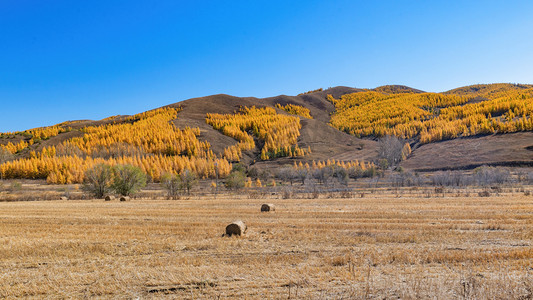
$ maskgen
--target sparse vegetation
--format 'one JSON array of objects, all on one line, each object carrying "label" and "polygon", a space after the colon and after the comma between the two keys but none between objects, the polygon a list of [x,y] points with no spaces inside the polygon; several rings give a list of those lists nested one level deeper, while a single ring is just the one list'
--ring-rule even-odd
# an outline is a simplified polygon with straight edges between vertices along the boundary
[{"label": "sparse vegetation", "polygon": [[85,179],[83,187],[85,191],[86,191],[95,197],[99,199],[103,198],[111,189],[113,181],[113,170],[110,165],[100,164],[93,167],[85,172]]},{"label": "sparse vegetation", "polygon": [[299,96],[302,95],[310,94],[312,93],[319,92],[323,91],[323,88],[317,88],[319,89],[312,90],[302,93],[298,94]]},{"label": "sparse vegetation", "polygon": [[128,165],[118,165],[113,167],[113,182],[111,186],[116,193],[125,196],[129,196],[138,192],[145,186],[147,181],[147,177],[145,173],[139,168],[134,166]]},{"label": "sparse vegetation", "polygon": [[408,143],[405,142],[394,136],[385,136],[379,140],[378,149],[378,160],[384,160],[387,162],[381,161],[380,163],[381,169],[386,169],[389,167],[395,168],[401,161],[406,159],[411,153],[411,149]]},{"label": "sparse vegetation", "polygon": [[246,179],[244,172],[239,170],[233,170],[226,179],[224,184],[227,189],[232,190],[238,190],[244,188],[245,184],[245,177]]},{"label": "sparse vegetation", "polygon": [[431,183],[436,186],[448,186],[457,187],[472,186],[474,185],[484,187],[494,185],[500,185],[512,182],[512,175],[508,169],[484,166],[474,169],[472,173],[467,173],[463,171],[453,171],[437,172],[431,176]]},{"label": "sparse vegetation", "polygon": [[[75,201],[32,202],[14,203],[0,202],[0,208],[4,216],[0,221],[3,242],[0,247],[3,278],[0,282],[0,298],[20,298],[35,294],[39,298],[78,298],[91,297],[114,298],[254,298],[266,295],[274,299],[289,298],[289,289],[292,298],[316,299],[331,298],[393,298],[412,299],[427,298],[450,299],[454,298],[483,299],[497,295],[507,299],[528,299],[533,283],[530,271],[533,260],[531,222],[530,213],[533,209],[531,199],[520,193],[497,197],[463,197],[427,198],[415,192],[399,201],[394,193],[383,189],[356,198],[280,199],[271,197],[268,202],[277,206],[274,214],[260,212],[260,205],[268,201],[238,195],[200,198],[194,201],[137,200],[133,202]],[[236,219],[242,219],[249,227],[244,237],[221,237],[227,225]],[[26,279],[31,279],[31,284],[21,284]]]},{"label": "sparse vegetation", "polygon": [[197,182],[197,177],[192,171],[188,170],[184,170],[180,175],[180,183],[182,187],[186,190],[189,195],[191,190]]},{"label": "sparse vegetation", "polygon": [[178,199],[180,191],[182,188],[180,177],[177,175],[169,173],[167,173],[161,176],[161,185],[167,192],[167,196],[172,199]]}]

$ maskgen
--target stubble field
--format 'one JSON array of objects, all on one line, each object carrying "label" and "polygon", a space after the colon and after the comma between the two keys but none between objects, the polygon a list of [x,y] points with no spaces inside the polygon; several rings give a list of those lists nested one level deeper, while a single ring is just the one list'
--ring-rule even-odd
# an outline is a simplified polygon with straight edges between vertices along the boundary
[{"label": "stubble field", "polygon": [[[0,209],[0,297],[61,298],[69,297],[82,298],[141,298],[228,299],[235,298],[258,299],[350,299],[354,298],[381,299],[455,298],[472,299],[532,299],[533,292],[533,197],[518,193],[504,193],[493,197],[461,196],[427,197],[418,193],[397,195],[383,191],[347,199],[329,198],[307,199],[251,199],[244,195],[195,198],[184,200],[134,200],[126,202],[96,200],[72,201],[2,202]],[[222,237],[226,225],[237,219],[243,220],[250,228],[243,237]],[[266,202],[276,204],[276,212],[260,213],[260,205]]]}]

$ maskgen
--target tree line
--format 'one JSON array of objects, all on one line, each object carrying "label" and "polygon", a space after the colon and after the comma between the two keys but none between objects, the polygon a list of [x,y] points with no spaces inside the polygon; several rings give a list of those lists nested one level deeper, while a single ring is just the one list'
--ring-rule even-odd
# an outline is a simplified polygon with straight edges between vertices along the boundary
[{"label": "tree line", "polygon": [[328,94],[328,100],[334,104],[336,109],[330,120],[331,125],[338,129],[359,137],[369,136],[378,137],[392,135],[405,139],[416,138],[422,143],[428,143],[460,137],[472,136],[480,134],[507,133],[533,130],[533,88],[519,89],[500,89],[491,92],[484,90],[478,94],[458,95],[451,93],[447,94],[431,93],[400,93],[392,94],[368,91],[344,95],[337,99]]},{"label": "tree line", "polygon": [[270,107],[258,108],[254,107],[242,107],[239,111],[234,114],[207,114],[206,122],[215,129],[237,140],[237,144],[229,147],[224,150],[224,157],[229,160],[239,162],[242,156],[242,151],[256,148],[254,137],[264,143],[260,156],[261,160],[267,160],[278,157],[295,157],[302,156],[310,152],[310,148],[304,149],[300,148],[297,144],[297,140],[300,134],[301,125],[298,117],[289,116],[276,113],[275,109]]}]

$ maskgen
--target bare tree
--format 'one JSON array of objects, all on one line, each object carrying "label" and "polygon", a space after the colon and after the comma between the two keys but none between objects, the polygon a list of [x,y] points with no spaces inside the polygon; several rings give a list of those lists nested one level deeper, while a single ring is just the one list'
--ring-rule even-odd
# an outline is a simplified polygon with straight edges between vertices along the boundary
[{"label": "bare tree", "polygon": [[174,174],[166,173],[168,174],[164,174],[161,178],[161,184],[167,191],[167,196],[173,199],[178,199],[179,195],[179,192],[181,188],[181,182],[180,177]]},{"label": "bare tree", "polygon": [[190,196],[190,191],[197,181],[197,177],[196,174],[191,171],[187,169],[180,174],[181,186],[188,191],[187,192]]},{"label": "bare tree", "polygon": [[297,180],[299,180],[303,186],[305,183],[305,181],[308,176],[309,172],[307,168],[296,169],[296,174]]},{"label": "bare tree", "polygon": [[334,173],[333,175],[337,180],[340,184],[345,186],[348,184],[348,180],[349,176],[348,175],[348,171],[344,168],[340,166],[336,166],[334,169]]},{"label": "bare tree", "polygon": [[85,179],[83,189],[97,198],[103,198],[111,189],[113,178],[113,172],[112,168],[108,165],[103,164],[99,164],[90,169],[85,172]]},{"label": "bare tree", "polygon": [[[7,149],[1,148],[0,149],[0,165],[6,162],[10,161],[14,159],[14,155],[9,151]],[[0,180],[3,179],[3,175],[0,171]]]},{"label": "bare tree", "polygon": [[317,180],[319,184],[324,184],[327,188],[329,181],[329,179],[334,175],[334,171],[332,167],[331,166],[327,166],[325,167],[321,167],[323,168],[313,170],[312,174],[313,178]]},{"label": "bare tree", "polygon": [[490,167],[486,166],[475,168],[474,173],[474,177],[478,185],[485,186],[495,184],[501,184],[511,181],[511,175],[509,170],[501,168]]},{"label": "bare tree", "polygon": [[[380,162],[380,166],[387,168],[389,167],[394,168],[404,159],[409,155],[411,150],[408,144],[398,138],[394,136],[385,136],[379,140],[378,149],[378,158]],[[383,163],[386,159],[387,164]]]},{"label": "bare tree", "polygon": [[285,168],[281,168],[276,174],[276,177],[283,181],[288,182],[290,182],[291,187],[292,186],[295,179],[296,181],[297,177],[296,170],[292,167],[283,167]]},{"label": "bare tree", "polygon": [[7,149],[1,148],[0,149],[0,164],[2,164],[6,162],[10,161],[14,159],[14,155],[9,151]]},{"label": "bare tree", "polygon": [[437,172],[431,176],[431,183],[436,186],[450,186],[454,187],[465,186],[471,185],[473,182],[473,178],[459,171],[444,171],[446,172],[440,171],[442,172]]},{"label": "bare tree", "polygon": [[397,187],[412,186],[420,186],[423,182],[421,177],[416,174],[408,171],[406,172],[396,172],[398,173],[392,175],[391,177],[391,181],[393,185],[393,186]]}]

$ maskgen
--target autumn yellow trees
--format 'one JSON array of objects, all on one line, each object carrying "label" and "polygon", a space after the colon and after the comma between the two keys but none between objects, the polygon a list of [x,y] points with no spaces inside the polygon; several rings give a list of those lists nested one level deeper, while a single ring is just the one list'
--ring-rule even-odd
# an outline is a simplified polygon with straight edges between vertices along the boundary
[{"label": "autumn yellow trees", "polygon": [[[131,165],[139,167],[155,181],[159,180],[163,173],[178,174],[188,169],[203,178],[219,176],[224,178],[231,170],[231,164],[225,159],[216,157],[210,149],[210,145],[206,142],[199,141],[197,137],[200,133],[198,128],[186,128],[182,130],[174,126],[171,121],[176,118],[180,109],[172,108],[163,108],[129,117],[125,123],[86,127],[82,129],[83,136],[72,138],[57,146],[44,147],[40,152],[31,151],[28,158],[24,158],[12,161],[0,165],[0,172],[4,178],[22,178],[45,179],[50,183],[78,183],[83,181],[85,171],[98,164],[117,165]],[[35,136],[46,138],[58,132],[51,130],[49,131],[34,131]],[[7,144],[7,150],[16,151],[18,146]],[[22,143],[18,148],[26,146]]]},{"label": "autumn yellow trees", "polygon": [[480,134],[503,133],[508,133],[522,131],[529,131],[533,130],[533,88],[520,91],[516,90],[498,93],[496,98],[470,104],[445,108],[441,110],[439,115],[432,119],[425,122],[424,127],[420,134],[420,138],[421,142],[426,143],[446,139],[450,139],[462,136],[470,136]]},{"label": "autumn yellow trees", "polygon": [[179,174],[185,170],[190,170],[204,178],[219,176],[224,178],[231,170],[231,165],[226,159],[214,159],[179,156],[146,155],[144,156],[124,156],[110,159],[73,156],[43,156],[11,161],[0,165],[0,171],[4,178],[15,178],[46,179],[48,183],[56,183],[60,184],[69,183],[79,183],[83,181],[85,171],[97,164],[118,165],[133,165],[139,167],[155,181],[159,181],[162,174],[167,173]]},{"label": "autumn yellow trees", "polygon": [[396,94],[384,94],[372,91],[344,95],[339,99],[327,98],[335,105],[336,110],[331,119],[330,123],[335,127],[341,130],[357,136],[375,136],[380,137],[386,135],[394,135],[404,138],[410,138],[418,135],[422,127],[422,123],[433,116],[435,109],[447,106],[465,104],[470,98],[453,95],[447,95],[427,93],[421,94],[406,93]]},{"label": "autumn yellow trees", "polygon": [[61,133],[70,131],[70,128],[57,125],[53,126],[32,129],[21,132],[5,133],[0,135],[0,137],[7,137],[11,136],[20,135],[26,137],[26,140],[21,140],[17,143],[10,142],[5,145],[0,145],[0,148],[7,150],[13,154],[17,153],[25,149],[30,146],[39,141],[44,140],[57,135]]},{"label": "autumn yellow trees", "polygon": [[311,164],[299,162],[299,163],[294,162],[293,167],[296,169],[303,169],[314,170],[319,169],[325,167],[337,166],[341,167],[345,169],[354,168],[360,169],[364,171],[370,168],[374,168],[376,167],[373,163],[356,160],[348,161],[341,161],[333,159],[327,159],[329,160],[312,161]]},{"label": "autumn yellow trees", "polygon": [[94,151],[98,151],[102,149],[112,149],[111,145],[122,144],[126,144],[138,147],[146,153],[172,155],[185,155],[191,157],[214,157],[213,153],[209,151],[210,143],[198,141],[197,137],[200,133],[198,128],[190,129],[192,128],[178,129],[170,122],[176,118],[180,109],[172,108],[161,108],[155,110],[133,116],[128,119],[126,123],[87,127],[82,130],[86,134],[81,137],[74,138],[66,142],[65,145],[72,145],[77,147],[90,156]]},{"label": "autumn yellow trees", "polygon": [[278,103],[274,106],[291,114],[301,116],[305,118],[312,119],[312,116],[310,115],[310,111],[309,109],[302,106],[290,104],[282,105]]},{"label": "autumn yellow trees", "polygon": [[[222,158],[215,155],[210,149],[210,143],[197,139],[201,131],[197,128],[178,129],[171,121],[176,119],[180,109],[167,107],[128,117],[125,122],[85,127],[80,130],[83,134],[69,139],[56,146],[43,147],[40,151],[29,151],[29,157],[8,162],[0,165],[0,171],[4,178],[24,178],[45,179],[50,183],[77,183],[83,181],[85,171],[97,164],[105,164],[110,165],[127,164],[139,167],[155,181],[159,180],[162,174],[178,174],[186,170],[190,170],[202,178],[215,177],[225,177],[231,170],[231,165],[228,160],[236,161],[240,159],[243,150],[255,149],[254,137],[264,144],[261,153],[261,159],[267,159],[283,156],[302,156],[310,150],[297,147],[297,140],[301,126],[299,118],[285,115],[277,114],[274,108],[242,108],[236,115],[222,115],[212,114],[207,116],[207,122],[225,134],[238,140],[237,144],[226,149]],[[32,138],[43,139],[59,134],[63,129],[59,126],[31,131]],[[18,144],[8,144],[4,146],[8,151],[15,153],[29,146],[27,142],[23,141]]]},{"label": "autumn yellow trees", "polygon": [[[83,181],[85,171],[97,164],[115,165],[127,164],[139,167],[155,181],[159,181],[162,174],[179,174],[188,170],[203,178],[226,177],[232,168],[231,162],[240,161],[243,151],[259,149],[258,157],[263,161],[279,157],[296,157],[305,155],[310,152],[309,148],[302,149],[297,145],[301,127],[301,118],[311,118],[308,108],[292,104],[278,104],[273,107],[244,107],[233,114],[206,114],[206,124],[237,141],[234,145],[228,147],[218,156],[214,154],[209,143],[200,139],[200,128],[177,128],[173,122],[179,115],[181,108],[165,107],[129,117],[120,116],[108,118],[104,125],[83,127],[81,123],[67,122],[53,126],[33,129],[21,132],[0,134],[3,144],[0,149],[12,157],[0,165],[1,178],[26,178],[45,179],[51,183],[77,183]],[[427,143],[482,134],[507,133],[533,130],[533,87],[522,85],[481,85],[457,89],[444,93],[419,93],[415,90],[393,86],[344,95],[338,99],[328,96],[328,100],[336,106],[330,120],[330,125],[353,135],[379,137],[390,135],[405,139],[412,139]],[[358,162],[326,162],[313,162],[309,168],[319,168],[336,164],[356,170],[375,168]],[[63,142],[42,142],[57,135],[74,130]],[[411,152],[408,143],[401,153],[405,158]]]},{"label": "autumn yellow trees", "polygon": [[254,136],[262,142],[264,142],[264,146],[261,150],[261,159],[266,160],[277,157],[291,157],[302,156],[311,151],[308,149],[301,149],[297,144],[297,140],[300,133],[301,124],[299,118],[285,115],[277,114],[274,108],[267,107],[263,108],[249,107],[244,107],[234,114],[207,114],[206,122],[224,134],[233,138],[239,142],[236,145],[228,147],[224,152],[224,157],[232,161],[239,161],[242,155],[242,150],[250,150],[255,148]]},{"label": "autumn yellow trees", "polygon": [[[490,90],[482,89],[482,94],[464,94],[408,93],[387,94],[374,91],[368,91],[344,95],[340,99],[328,98],[335,106],[336,110],[330,120],[331,125],[343,131],[358,136],[377,136],[394,135],[401,138],[419,138],[422,143],[428,143],[442,140],[479,134],[504,133],[533,130],[533,89],[506,89],[499,87]],[[480,99],[480,97],[492,97]]]},{"label": "autumn yellow trees", "polygon": [[0,148],[8,151],[12,154],[14,154],[26,148],[30,145],[29,143],[23,140],[22,140],[18,143],[14,144],[11,142],[7,143],[7,145],[0,145]]}]

